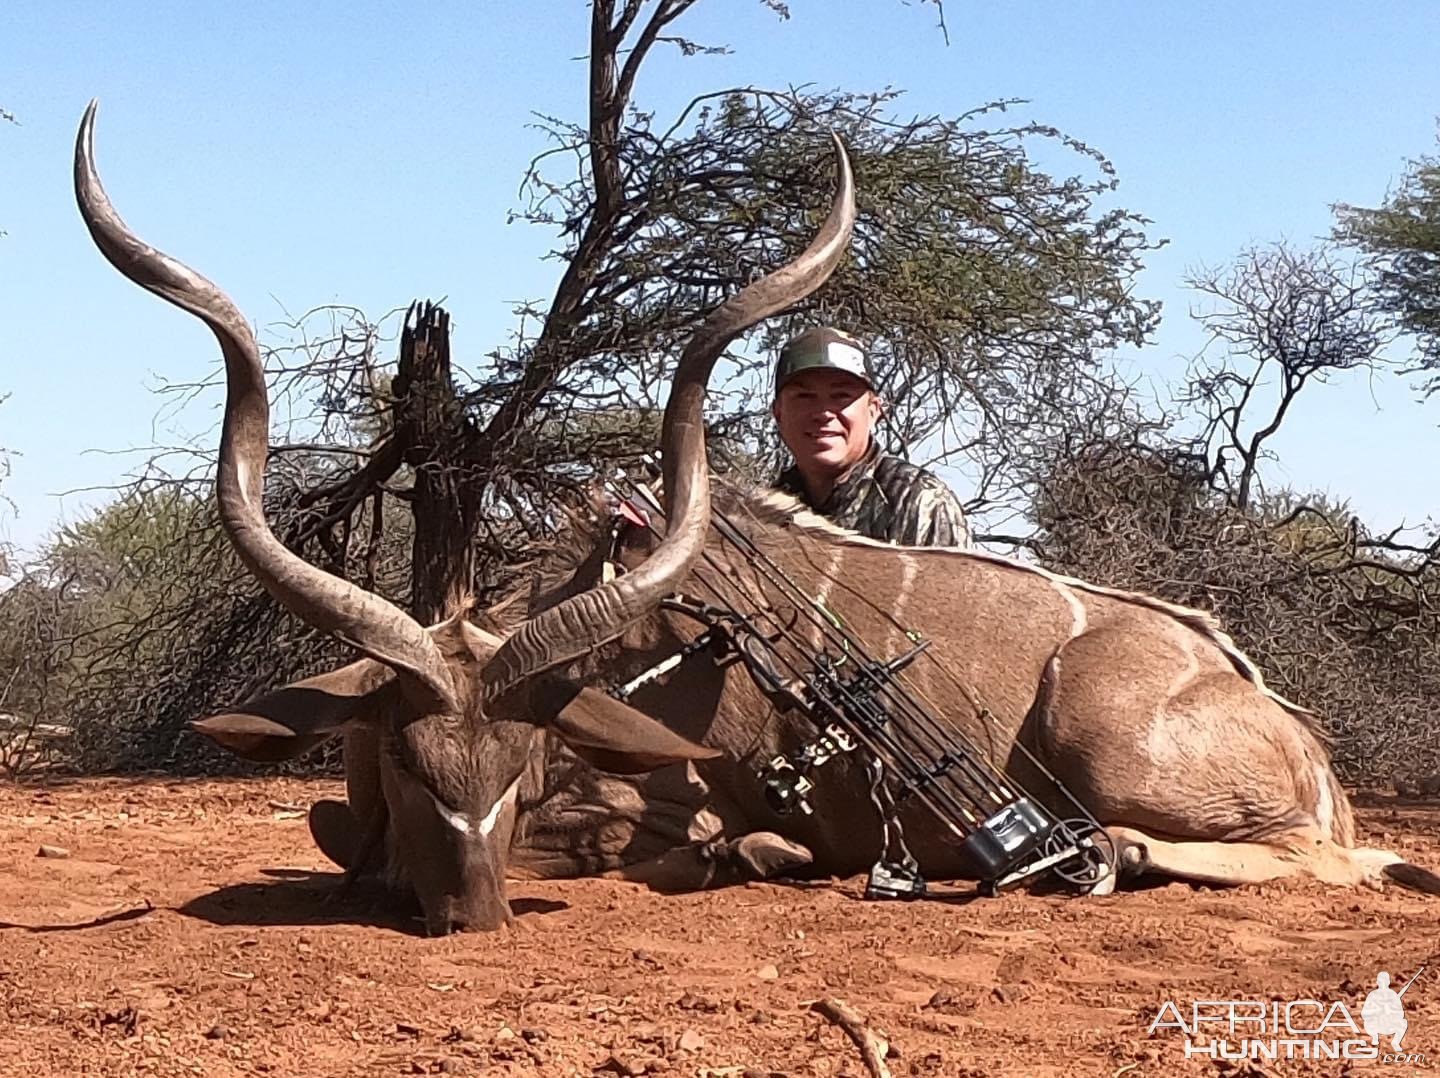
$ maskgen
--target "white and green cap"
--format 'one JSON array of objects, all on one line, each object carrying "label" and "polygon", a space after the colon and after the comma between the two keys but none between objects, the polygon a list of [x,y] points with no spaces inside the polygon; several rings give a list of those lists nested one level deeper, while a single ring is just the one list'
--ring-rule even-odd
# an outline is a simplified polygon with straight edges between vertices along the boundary
[{"label": "white and green cap", "polygon": [[814,327],[804,331],[785,344],[779,353],[775,376],[775,390],[777,394],[786,382],[803,371],[820,368],[839,370],[859,378],[871,389],[875,388],[874,381],[863,346],[856,338],[830,327]]}]

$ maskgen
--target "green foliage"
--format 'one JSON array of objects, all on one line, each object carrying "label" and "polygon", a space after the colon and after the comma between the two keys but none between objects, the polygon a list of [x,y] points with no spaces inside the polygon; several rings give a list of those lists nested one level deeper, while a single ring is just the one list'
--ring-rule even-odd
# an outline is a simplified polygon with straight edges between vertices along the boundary
[{"label": "green foliage", "polygon": [[[272,686],[310,675],[353,657],[347,648],[298,621],[272,601],[239,562],[219,526],[208,484],[199,489],[138,488],[56,544],[55,559],[91,580],[118,579],[120,597],[106,601],[95,631],[85,645],[85,675],[69,698],[75,733],[74,758],[86,770],[164,769],[173,773],[251,772],[255,769],[187,731],[187,721],[222,710]],[[267,477],[266,512],[278,536],[300,554],[334,572],[354,577],[395,601],[409,588],[405,561],[410,536],[404,525],[390,528],[371,545],[369,523],[355,529],[332,527],[301,507],[301,492],[331,471],[325,454],[293,453],[273,462]],[[335,763],[335,746],[287,766],[292,770],[326,769]]]},{"label": "green foliage", "polygon": [[31,757],[30,733],[49,719],[57,671],[65,659],[56,642],[66,633],[64,614],[55,592],[34,579],[26,576],[0,594],[0,774],[19,774],[35,762]]},{"label": "green foliage", "polygon": [[[51,723],[71,731],[65,745],[68,763],[86,772],[152,770],[215,773],[253,770],[186,731],[185,722],[243,699],[275,683],[306,676],[347,657],[342,647],[297,622],[273,603],[238,562],[218,525],[210,498],[180,484],[133,488],[84,520],[62,531],[21,583],[0,596],[0,668],[14,673],[0,688],[0,710],[14,712],[24,724]],[[266,503],[282,535],[303,535],[306,519],[294,509],[295,491],[286,482],[303,460],[281,464]],[[399,526],[377,552],[375,587],[393,597],[409,583],[402,568],[407,531]],[[341,571],[362,573],[364,535],[342,560]],[[331,754],[296,763],[292,769],[331,765]],[[311,549],[308,556],[323,560],[325,551]]]},{"label": "green foliage", "polygon": [[236,572],[239,568],[226,548],[216,542],[212,506],[177,486],[139,492],[120,498],[89,517],[62,530],[42,560],[50,580],[58,582],[78,620],[81,635],[76,647],[82,659],[93,646],[101,646],[116,629],[149,622],[169,602],[178,589],[189,588],[197,573]]},{"label": "green foliage", "polygon": [[[1440,369],[1440,157],[1427,157],[1411,162],[1403,181],[1378,208],[1362,208],[1344,204],[1337,206],[1337,238],[1366,252],[1373,258],[1378,277],[1378,292],[1381,303],[1405,330],[1416,335],[1425,369]],[[1433,393],[1437,383],[1430,382]]]},{"label": "green foliage", "polygon": [[[107,668],[117,662],[131,669],[151,667],[163,661],[173,646],[174,619],[166,619],[167,609],[225,571],[233,576],[239,568],[215,532],[212,508],[175,487],[127,495],[60,533],[15,589],[5,595],[4,625],[0,625],[0,655],[14,653],[20,677],[11,695],[11,710],[31,720],[72,727],[82,723],[83,702],[106,681]],[[106,706],[122,715],[128,702],[110,699]]]}]

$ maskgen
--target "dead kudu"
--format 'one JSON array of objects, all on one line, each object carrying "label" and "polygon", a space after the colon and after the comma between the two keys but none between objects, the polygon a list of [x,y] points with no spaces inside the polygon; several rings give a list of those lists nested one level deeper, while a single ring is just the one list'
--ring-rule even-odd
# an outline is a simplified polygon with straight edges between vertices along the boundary
[{"label": "dead kudu", "polygon": [[[1123,874],[1151,872],[1219,884],[1250,883],[1287,876],[1310,876],[1338,886],[1377,885],[1386,879],[1440,894],[1440,878],[1388,851],[1356,847],[1353,811],[1310,714],[1266,688],[1261,674],[1208,615],[1145,595],[1095,586],[1010,559],[973,551],[897,548],[841,530],[781,494],[732,491],[716,496],[728,516],[773,563],[882,658],[902,654],[913,645],[905,630],[920,630],[931,646],[903,675],[908,688],[1062,818],[1067,804],[1029,757],[1033,756],[1095,815],[1116,842]],[[762,797],[757,773],[766,760],[792,751],[815,733],[810,719],[774,708],[744,667],[691,659],[628,700],[688,739],[723,749],[724,757],[622,781],[551,765],[561,790],[532,812],[512,856],[512,873],[557,876],[606,872],[667,887],[700,886],[725,876],[726,865],[708,861],[707,836],[746,836],[748,867],[848,875],[868,869],[881,845],[881,822],[869,803],[869,780],[854,758],[842,756],[815,774],[814,815],[777,815]],[[811,625],[756,573],[752,559],[716,533],[678,593],[709,601],[765,608],[766,625]],[[622,684],[699,635],[701,626],[683,611],[659,610],[570,673]],[[608,554],[620,574],[646,564],[654,538],[627,525],[613,549],[609,540],[579,544],[539,593],[537,607],[594,586]],[[956,842],[917,804],[901,811],[905,833],[925,875],[934,878],[975,878]]]},{"label": "dead kudu", "polygon": [[[683,353],[663,422],[665,539],[630,529],[617,548],[597,537],[513,632],[489,633],[459,616],[426,629],[380,598],[308,565],[274,540],[259,510],[269,412],[255,343],[241,315],[212,283],[136,239],[114,213],[93,170],[90,106],[77,139],[75,182],[82,213],[104,255],[128,278],[208,322],[227,361],[228,391],[217,487],[223,522],[241,558],[280,603],[367,656],[341,669],[286,686],[193,726],[230,750],[254,760],[287,759],[344,730],[350,805],[321,801],[311,813],[316,840],[337,863],[359,869],[368,831],[382,837],[377,857],[392,880],[418,896],[430,931],[493,928],[509,920],[503,877],[606,873],[678,890],[784,870],[847,874],[867,867],[880,843],[862,771],[842,759],[816,784],[814,816],[775,817],[759,794],[754,765],[809,737],[808,720],[775,709],[741,667],[692,659],[622,703],[588,685],[593,678],[614,684],[653,664],[700,631],[688,618],[661,609],[662,598],[752,572],[712,531],[701,410],[712,363],[739,333],[819,287],[843,255],[854,219],[852,179],[842,150],[835,203],[819,235],[798,259],[752,285],[711,313]],[[836,529],[777,494],[727,496],[729,513],[763,550],[881,654],[905,649],[904,628],[917,627],[933,644],[906,680],[1042,799],[1046,787],[1014,749],[1024,743],[1106,826],[1122,851],[1122,867],[1229,884],[1305,873],[1342,886],[1393,880],[1440,892],[1440,879],[1386,851],[1355,848],[1352,809],[1307,714],[1266,689],[1258,671],[1204,614],[1145,596],[1103,589],[1002,558],[970,552],[887,547]],[[938,879],[968,875],[955,846],[916,808],[901,818],[924,873]]]},{"label": "dead kudu", "polygon": [[710,516],[702,411],[710,369],[736,336],[809,294],[826,280],[846,251],[854,220],[853,182],[845,153],[836,140],[839,177],[833,207],[814,240],[796,259],[753,283],[708,314],[680,358],[662,425],[666,490],[673,492],[674,527],[646,564],[623,578],[569,598],[519,626],[503,640],[456,616],[428,629],[378,595],[310,565],[277,541],[263,515],[262,494],[268,447],[269,405],[258,348],[247,322],[226,295],[209,280],[133,235],[105,195],[93,162],[94,101],[82,119],[75,147],[74,184],[81,215],[101,252],[126,278],[206,322],[219,342],[228,377],[216,486],[220,520],[240,560],[277,601],[307,623],[349,644],[365,657],[343,668],[275,690],[222,715],[197,720],[192,726],[238,754],[263,761],[292,757],[347,727],[349,806],[319,805],[310,822],[322,849],[347,862],[361,855],[366,827],[384,827],[384,864],[393,881],[414,891],[430,932],[496,928],[511,919],[503,881],[518,809],[548,733],[582,758],[613,773],[643,772],[661,765],[716,757],[719,751],[688,742],[645,715],[556,671],[614,638],[657,606],[701,552]]}]

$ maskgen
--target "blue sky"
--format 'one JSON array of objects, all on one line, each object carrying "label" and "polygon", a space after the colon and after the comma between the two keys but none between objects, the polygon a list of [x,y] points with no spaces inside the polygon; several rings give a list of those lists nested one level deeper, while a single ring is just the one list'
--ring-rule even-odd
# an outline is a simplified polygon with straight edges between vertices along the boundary
[{"label": "blue sky", "polygon": [[[198,380],[216,367],[214,340],[200,324],[121,279],[93,248],[74,208],[68,172],[74,129],[88,99],[100,97],[96,155],[109,192],[132,228],[217,281],[261,329],[323,303],[352,303],[374,317],[415,297],[444,298],[453,316],[456,357],[477,356],[506,339],[512,301],[549,295],[559,270],[541,259],[551,236],[506,219],[527,161],[545,145],[529,124],[534,111],[583,118],[588,5],[577,0],[493,0],[487,3],[51,3],[11,0],[0,14],[0,104],[20,119],[0,134],[0,394],[0,445],[19,451],[3,489],[19,510],[0,509],[0,538],[30,546],[104,496],[61,492],[117,482],[133,459],[116,452],[196,435],[213,445],[214,397],[156,430],[156,380]],[[1228,261],[1246,244],[1284,238],[1303,243],[1329,232],[1333,201],[1375,204],[1401,175],[1407,158],[1434,152],[1440,101],[1440,6],[1429,2],[1180,5],[1142,2],[947,5],[951,44],[935,32],[933,9],[892,0],[791,0],[792,20],[780,22],[756,0],[702,0],[675,30],[736,51],[726,58],[657,54],[638,87],[638,102],[666,117],[694,94],[741,83],[905,89],[905,111],[958,113],[995,97],[1028,98],[1014,116],[1047,122],[1107,153],[1120,173],[1116,203],[1149,216],[1170,246],[1151,255],[1137,291],[1166,303],[1161,332],[1135,363],[1156,381],[1178,377],[1200,342],[1180,280],[1188,268]],[[1278,442],[1281,481],[1346,497],[1373,523],[1423,522],[1440,501],[1440,478],[1402,467],[1435,457],[1440,402],[1420,408],[1405,379],[1353,379],[1304,397]]]}]

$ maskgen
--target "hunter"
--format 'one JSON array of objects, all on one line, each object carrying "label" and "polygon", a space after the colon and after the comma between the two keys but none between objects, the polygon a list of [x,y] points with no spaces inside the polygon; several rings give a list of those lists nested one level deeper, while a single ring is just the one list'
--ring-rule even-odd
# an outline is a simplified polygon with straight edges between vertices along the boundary
[{"label": "hunter", "polygon": [[881,450],[873,429],[884,408],[863,346],[854,337],[831,327],[813,327],[797,335],[782,347],[777,361],[772,411],[780,436],[793,458],[793,465],[779,475],[774,485],[835,523],[880,541],[913,546],[969,547],[969,529],[957,497],[944,482],[926,470]]}]

